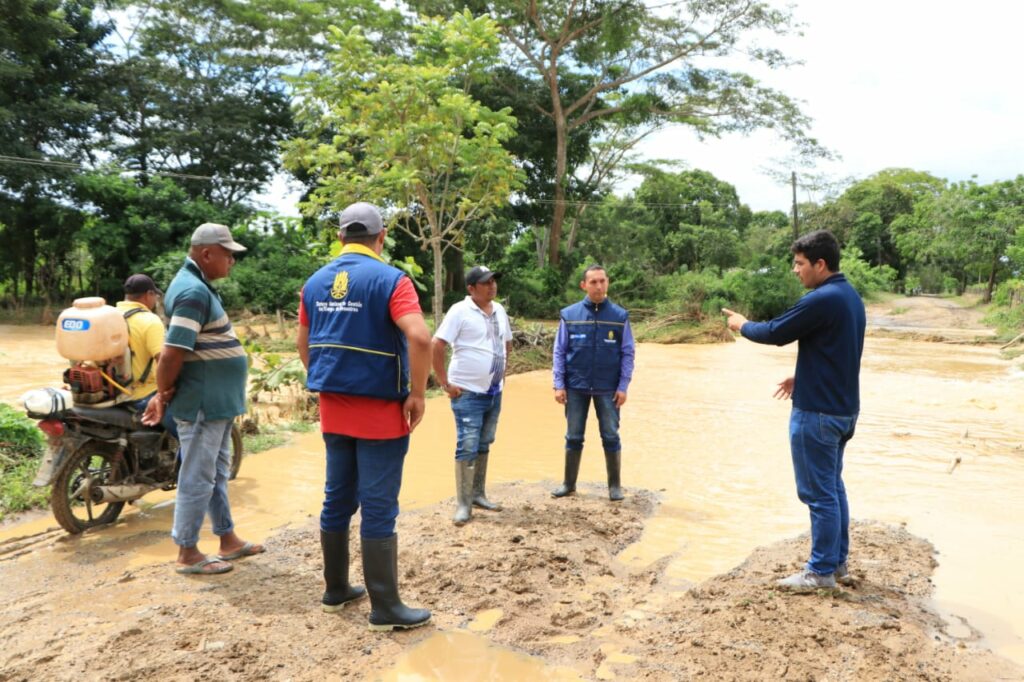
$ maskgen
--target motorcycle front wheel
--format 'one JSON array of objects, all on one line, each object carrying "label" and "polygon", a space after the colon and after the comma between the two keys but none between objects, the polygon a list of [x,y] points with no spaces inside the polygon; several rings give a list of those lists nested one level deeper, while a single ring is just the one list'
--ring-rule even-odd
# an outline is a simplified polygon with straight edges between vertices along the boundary
[{"label": "motorcycle front wheel", "polygon": [[120,515],[125,502],[96,502],[94,498],[99,497],[98,486],[114,484],[124,479],[128,470],[113,444],[86,442],[64,462],[54,479],[50,502],[55,519],[68,533],[77,534],[89,528],[112,523]]}]

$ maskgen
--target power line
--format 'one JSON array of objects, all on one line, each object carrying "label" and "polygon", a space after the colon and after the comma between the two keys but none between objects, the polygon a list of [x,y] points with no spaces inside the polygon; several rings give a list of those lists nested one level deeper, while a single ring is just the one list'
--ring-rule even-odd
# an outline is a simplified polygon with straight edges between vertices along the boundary
[{"label": "power line", "polygon": [[[151,171],[143,171],[116,166],[107,166],[100,168],[91,168],[79,163],[46,159],[37,159],[0,154],[0,163],[5,163],[13,165],[18,165],[42,167],[51,167],[82,172],[91,172],[115,174],[125,173],[134,174],[141,174],[184,179],[212,181],[219,179],[211,176],[155,170]],[[224,182],[233,182],[228,179]]]}]

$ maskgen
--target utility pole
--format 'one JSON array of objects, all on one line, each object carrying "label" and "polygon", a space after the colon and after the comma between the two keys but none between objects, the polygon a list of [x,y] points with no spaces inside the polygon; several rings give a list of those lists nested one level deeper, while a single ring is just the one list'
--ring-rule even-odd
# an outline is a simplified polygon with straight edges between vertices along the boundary
[{"label": "utility pole", "polygon": [[794,241],[799,238],[799,228],[797,202],[797,180],[795,171],[791,173],[792,197],[792,213],[793,235]]}]

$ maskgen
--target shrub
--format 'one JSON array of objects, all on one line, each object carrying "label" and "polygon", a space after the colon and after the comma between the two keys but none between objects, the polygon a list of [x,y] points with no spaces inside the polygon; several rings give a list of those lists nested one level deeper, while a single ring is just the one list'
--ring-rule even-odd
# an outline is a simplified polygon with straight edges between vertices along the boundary
[{"label": "shrub", "polygon": [[898,273],[893,268],[887,265],[871,266],[860,258],[862,253],[858,247],[850,245],[841,252],[841,270],[849,282],[862,297],[869,298],[872,294],[883,291],[893,291]]},{"label": "shrub", "polygon": [[18,411],[0,402],[0,520],[7,514],[40,506],[46,502],[48,495],[48,488],[36,488],[31,485],[45,441],[42,434],[33,422]]},{"label": "shrub", "polygon": [[660,278],[660,282],[668,298],[657,306],[658,314],[682,314],[684,318],[698,321],[721,316],[721,308],[728,307],[757,320],[769,319],[778,315],[798,300],[802,290],[798,280],[790,273],[788,263],[782,259],[772,265],[759,268],[755,270],[733,269],[720,276],[709,270],[698,272],[684,272]]}]

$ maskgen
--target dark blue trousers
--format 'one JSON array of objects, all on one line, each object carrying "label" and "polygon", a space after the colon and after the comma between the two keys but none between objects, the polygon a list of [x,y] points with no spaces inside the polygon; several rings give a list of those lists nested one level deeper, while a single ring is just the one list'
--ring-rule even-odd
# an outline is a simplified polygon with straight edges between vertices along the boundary
[{"label": "dark blue trousers", "polygon": [[326,466],[325,497],[320,519],[321,530],[328,532],[343,532],[348,530],[352,515],[361,508],[361,538],[384,539],[394,535],[399,506],[398,498],[401,486],[404,461],[409,445],[409,437],[379,440],[355,438],[338,434],[323,433],[326,446]]}]

